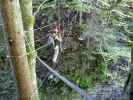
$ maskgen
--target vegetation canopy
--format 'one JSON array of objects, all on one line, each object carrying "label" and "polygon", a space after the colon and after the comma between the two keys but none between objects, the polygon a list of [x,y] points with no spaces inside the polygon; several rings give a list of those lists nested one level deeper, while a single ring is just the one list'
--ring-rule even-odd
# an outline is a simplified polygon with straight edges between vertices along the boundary
[{"label": "vegetation canopy", "polygon": [[133,54],[133,0],[0,0],[0,100],[70,100],[91,100],[90,98],[94,98],[92,100],[133,100],[132,92],[133,90],[133,76],[132,72]]}]

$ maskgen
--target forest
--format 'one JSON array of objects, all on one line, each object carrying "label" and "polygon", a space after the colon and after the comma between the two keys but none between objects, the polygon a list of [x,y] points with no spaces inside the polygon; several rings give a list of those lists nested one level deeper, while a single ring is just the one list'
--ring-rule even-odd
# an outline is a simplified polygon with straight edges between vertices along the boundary
[{"label": "forest", "polygon": [[133,0],[0,0],[0,100],[133,100]]}]

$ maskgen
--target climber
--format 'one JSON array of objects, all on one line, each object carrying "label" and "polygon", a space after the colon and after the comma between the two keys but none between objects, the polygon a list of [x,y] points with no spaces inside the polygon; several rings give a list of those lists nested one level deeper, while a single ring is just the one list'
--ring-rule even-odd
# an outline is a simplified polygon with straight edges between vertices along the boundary
[{"label": "climber", "polygon": [[[48,37],[47,41],[48,47],[48,63],[51,67],[55,69],[56,68],[57,68],[58,61],[59,55],[59,54],[62,50],[61,44],[62,42],[61,32],[63,31],[60,30],[60,26],[56,20],[50,31],[49,32],[49,33],[47,37]],[[51,72],[48,72],[46,76],[47,76],[45,80],[44,78],[43,85],[46,86],[47,86],[47,81],[50,80],[57,80]]]}]

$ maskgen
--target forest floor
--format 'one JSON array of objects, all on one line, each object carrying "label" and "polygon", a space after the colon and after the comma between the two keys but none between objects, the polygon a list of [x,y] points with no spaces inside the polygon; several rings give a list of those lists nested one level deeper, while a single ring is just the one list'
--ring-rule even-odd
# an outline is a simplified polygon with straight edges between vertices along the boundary
[{"label": "forest floor", "polygon": [[[110,74],[111,79],[106,82],[102,83],[98,83],[93,87],[88,90],[87,89],[88,96],[91,98],[87,99],[84,99],[79,96],[79,94],[74,95],[73,91],[72,94],[72,95],[69,99],[68,95],[64,96],[64,97],[56,95],[54,96],[50,94],[47,95],[47,99],[45,100],[128,100],[128,96],[126,92],[125,94],[123,91],[125,82],[126,82],[128,75],[129,71],[129,67],[128,63],[124,63],[123,61],[121,62],[117,62],[112,64],[108,66],[109,71],[108,74]],[[67,93],[71,95],[71,92]],[[52,96],[53,98],[53,99],[51,98]]]},{"label": "forest floor", "polygon": [[[112,80],[111,80],[106,83],[102,83],[96,84],[92,89],[91,87],[88,91],[88,95],[92,97],[93,99],[91,100],[128,100],[128,96],[125,94],[123,94],[123,90],[124,82],[125,82],[128,75],[129,69],[127,65],[121,64],[113,64],[109,66],[109,71],[112,76]],[[0,72],[0,90],[0,100],[16,100],[16,89],[15,82],[13,80],[13,75],[10,73],[12,73],[11,68],[6,68],[4,67],[3,71]],[[70,97],[69,99],[68,96],[63,97],[55,96],[48,95],[48,98],[44,99],[44,98],[40,100],[85,100],[78,95],[80,94],[78,94],[74,95],[74,94],[72,91],[72,93],[68,91],[68,95],[69,94],[71,94],[75,96]],[[9,70],[8,72],[6,71]]]},{"label": "forest floor", "polygon": [[[124,64],[114,64],[110,66],[109,65],[109,70],[112,75],[113,78],[115,78],[107,83],[101,84],[97,84],[96,86],[89,90],[89,96],[90,94],[93,98],[93,100],[128,100],[128,96],[126,91],[126,93],[123,92],[124,85],[128,76],[129,68],[129,66],[125,66]],[[114,66],[115,65],[117,66]]]}]

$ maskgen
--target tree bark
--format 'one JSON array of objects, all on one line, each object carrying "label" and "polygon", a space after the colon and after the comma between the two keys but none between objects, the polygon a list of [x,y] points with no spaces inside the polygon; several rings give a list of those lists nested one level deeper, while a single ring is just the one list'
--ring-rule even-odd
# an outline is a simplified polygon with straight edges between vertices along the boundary
[{"label": "tree bark", "polygon": [[21,12],[19,2],[19,0],[2,0],[2,9],[4,22],[5,30],[8,35],[8,38],[10,46],[11,56],[14,66],[13,68],[16,76],[16,80],[19,93],[19,100],[37,100],[32,96],[34,95],[33,90],[31,83],[32,82],[30,76],[30,72],[29,68],[28,61],[26,54],[26,50],[25,41],[24,37],[25,37],[23,29],[23,26]]},{"label": "tree bark", "polygon": [[20,5],[22,13],[22,17],[23,21],[24,30],[28,32],[24,33],[26,34],[26,39],[27,45],[26,49],[27,47],[27,53],[29,53],[28,57],[28,61],[30,69],[31,76],[32,82],[33,83],[32,86],[34,89],[34,93],[37,95],[34,95],[34,99],[35,97],[36,99],[37,100],[39,99],[38,92],[37,84],[36,71],[36,52],[33,51],[35,51],[34,36],[34,29],[33,31],[34,22],[35,18],[34,18],[32,10],[33,10],[32,4],[32,0],[18,0],[20,1]]}]

